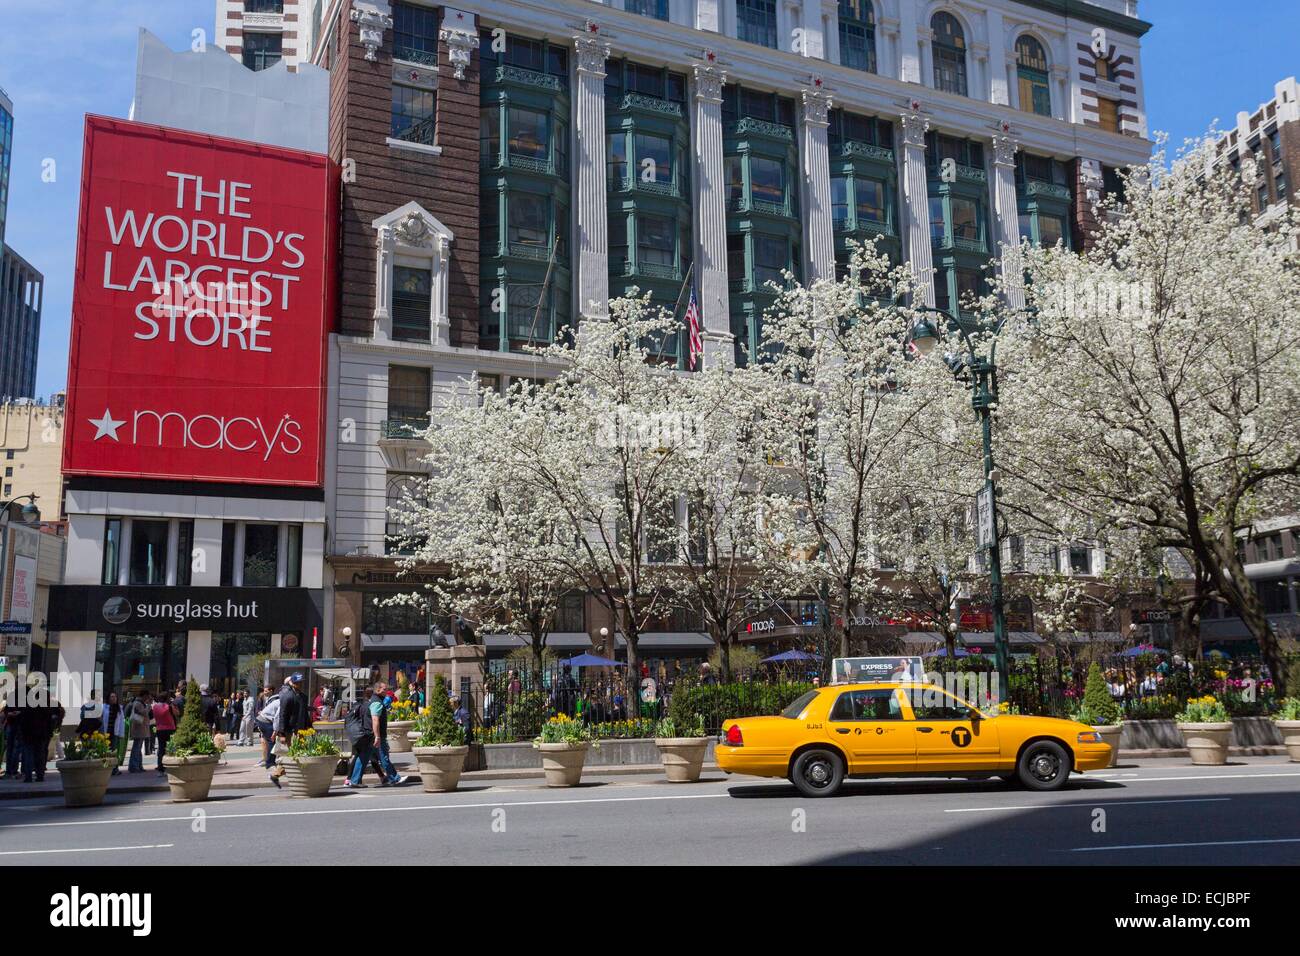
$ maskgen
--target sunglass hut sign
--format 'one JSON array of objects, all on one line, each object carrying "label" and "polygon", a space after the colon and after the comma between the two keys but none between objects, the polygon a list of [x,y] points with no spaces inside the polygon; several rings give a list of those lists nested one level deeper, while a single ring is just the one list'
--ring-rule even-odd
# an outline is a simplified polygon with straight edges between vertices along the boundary
[{"label": "sunglass hut sign", "polygon": [[332,227],[329,165],[325,157],[88,116],[70,371],[69,427],[64,470],[74,474],[129,475],[240,482],[313,485],[320,483],[325,343],[329,325],[327,286]]}]

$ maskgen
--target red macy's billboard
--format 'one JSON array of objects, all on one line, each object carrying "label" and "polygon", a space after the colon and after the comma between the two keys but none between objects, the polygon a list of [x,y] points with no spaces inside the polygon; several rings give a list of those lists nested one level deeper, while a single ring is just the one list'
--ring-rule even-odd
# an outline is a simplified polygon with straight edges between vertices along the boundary
[{"label": "red macy's billboard", "polygon": [[326,156],[88,115],[86,125],[63,462],[65,474],[315,486],[323,483],[323,436],[327,335],[333,319],[329,280],[334,246],[333,176]]}]

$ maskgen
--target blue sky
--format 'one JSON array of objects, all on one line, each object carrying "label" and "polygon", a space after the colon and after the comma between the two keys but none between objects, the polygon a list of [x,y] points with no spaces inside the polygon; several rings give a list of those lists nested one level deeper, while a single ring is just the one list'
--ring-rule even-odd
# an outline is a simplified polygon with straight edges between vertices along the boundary
[{"label": "blue sky", "polygon": [[[40,0],[40,16],[33,22],[32,0],[0,0],[0,83],[15,102],[15,138],[6,241],[46,275],[37,389],[44,396],[65,384],[82,140],[82,115],[88,112],[125,116],[132,99],[137,29],[144,25],[176,49],[188,47],[197,28],[212,38],[214,3],[210,0]],[[1142,43],[1147,105],[1152,130],[1167,130],[1173,143],[1204,132],[1215,119],[1231,125],[1238,110],[1251,110],[1271,96],[1275,81],[1300,72],[1300,53],[1293,22],[1300,0],[1140,0],[1140,15],[1156,24]],[[42,168],[54,160],[54,182],[42,181]],[[39,34],[27,27],[38,22]]]}]

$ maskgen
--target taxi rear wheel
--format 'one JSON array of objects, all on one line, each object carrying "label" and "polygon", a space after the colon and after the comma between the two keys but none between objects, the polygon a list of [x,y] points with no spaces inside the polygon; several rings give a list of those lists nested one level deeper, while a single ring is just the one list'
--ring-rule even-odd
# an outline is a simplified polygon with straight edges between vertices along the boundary
[{"label": "taxi rear wheel", "polygon": [[839,790],[844,777],[844,764],[838,754],[826,749],[813,749],[801,753],[795,760],[791,770],[790,779],[802,794],[809,797],[817,797],[830,796]]},{"label": "taxi rear wheel", "polygon": [[1050,740],[1032,742],[1022,753],[1018,765],[1018,778],[1023,785],[1032,790],[1041,791],[1050,791],[1062,788],[1070,775],[1071,765],[1067,752],[1060,744]]}]

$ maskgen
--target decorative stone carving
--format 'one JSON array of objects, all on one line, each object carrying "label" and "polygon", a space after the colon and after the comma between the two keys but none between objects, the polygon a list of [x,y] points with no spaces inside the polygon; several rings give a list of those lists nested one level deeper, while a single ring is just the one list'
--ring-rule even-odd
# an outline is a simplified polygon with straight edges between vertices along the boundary
[{"label": "decorative stone carving", "polygon": [[928,117],[921,113],[919,101],[912,101],[910,110],[902,113],[900,118],[903,132],[903,141],[906,146],[925,148],[925,136],[930,127],[930,121]]},{"label": "decorative stone carving", "polygon": [[693,67],[697,99],[711,102],[722,103],[722,88],[726,81],[726,73],[717,66],[716,54],[707,49],[704,54],[705,58],[705,64],[698,64]]},{"label": "decorative stone carving", "polygon": [[358,23],[361,43],[366,49],[365,60],[376,61],[378,49],[383,46],[385,30],[393,27],[393,20],[391,16],[370,4],[355,0],[350,15],[350,21]]},{"label": "decorative stone carving", "polygon": [[595,75],[603,79],[606,74],[606,61],[610,54],[610,47],[598,34],[598,30],[590,30],[595,24],[588,21],[589,32],[574,37],[576,55],[576,65],[578,73],[587,73]]},{"label": "decorative stone carving", "polygon": [[415,211],[410,211],[392,227],[394,237],[400,242],[408,246],[427,247],[432,243],[433,234],[428,224],[422,215]]},{"label": "decorative stone carving", "polygon": [[471,62],[472,53],[479,43],[478,37],[471,31],[456,29],[451,29],[444,27],[439,30],[439,40],[447,46],[448,59],[453,69],[454,79],[461,80],[465,79],[465,73]]},{"label": "decorative stone carving", "polygon": [[828,112],[832,105],[832,99],[823,87],[821,77],[813,77],[811,88],[806,88],[801,91],[801,119],[803,123],[824,126],[828,126]]},{"label": "decorative stone carving", "polygon": [[1015,156],[1018,146],[1017,142],[1012,136],[1000,133],[992,136],[993,158],[995,165],[1015,167]]}]

